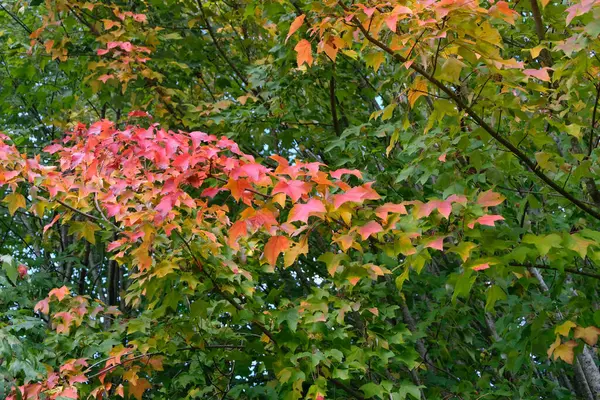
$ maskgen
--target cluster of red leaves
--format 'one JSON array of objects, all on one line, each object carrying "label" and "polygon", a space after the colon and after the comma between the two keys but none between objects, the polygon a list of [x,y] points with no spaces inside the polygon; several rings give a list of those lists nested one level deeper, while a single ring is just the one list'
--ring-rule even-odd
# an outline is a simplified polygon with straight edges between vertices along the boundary
[{"label": "cluster of red leaves", "polygon": [[[279,155],[270,157],[279,166],[270,169],[241,150],[234,141],[202,132],[175,132],[162,129],[157,124],[145,127],[131,125],[119,130],[111,121],[103,120],[88,126],[79,124],[59,142],[47,147],[44,151],[54,156],[57,165],[44,166],[40,156],[28,158],[20,154],[5,135],[0,135],[0,183],[11,186],[9,209],[26,207],[25,198],[16,190],[29,184],[31,202],[51,202],[56,207],[64,207],[63,215],[55,217],[44,229],[48,229],[60,219],[66,224],[76,212],[88,218],[83,229],[90,233],[100,223],[118,230],[120,237],[108,245],[117,260],[125,260],[138,270],[137,277],[146,273],[161,277],[153,247],[157,236],[170,237],[174,231],[191,236],[187,240],[200,241],[216,251],[243,250],[250,238],[262,245],[261,262],[274,266],[283,252],[285,267],[294,263],[298,256],[308,253],[308,235],[319,225],[344,252],[363,249],[362,241],[388,242],[400,239],[401,253],[408,257],[417,251],[415,246],[443,251],[445,236],[438,235],[428,218],[447,218],[468,205],[467,197],[455,194],[444,200],[412,201],[371,205],[367,202],[381,199],[372,182],[362,183],[362,174],[356,170],[341,169],[327,172],[319,162],[291,164]],[[51,301],[57,300],[57,311],[51,319],[58,333],[68,334],[71,327],[80,325],[85,316],[96,320],[98,312],[112,313],[116,310],[90,307],[88,299],[80,296],[70,298],[67,287],[50,291],[48,297],[36,305],[35,310],[48,315]],[[41,391],[68,397],[64,390],[77,390],[67,384],[62,392],[53,389],[54,380],[49,379],[40,386],[26,386],[20,390],[34,400]],[[491,191],[480,195],[475,204],[483,211],[502,202],[503,198]],[[424,227],[406,233],[397,222],[404,216],[414,221],[424,220]],[[365,276],[375,279],[389,271],[374,264],[365,264]],[[223,257],[223,267],[246,275],[230,258]],[[471,222],[492,225],[498,216],[484,216]],[[340,271],[337,264],[328,269],[332,277]],[[101,384],[95,397],[111,389]],[[349,276],[348,281],[355,286],[361,277]],[[134,112],[132,117],[146,117],[146,113]],[[359,184],[351,185],[345,179],[358,180]],[[230,208],[234,199],[237,204],[235,213]],[[60,375],[66,383],[73,377]],[[128,390],[135,392],[136,387],[133,383]],[[106,364],[107,372],[114,366]]]}]

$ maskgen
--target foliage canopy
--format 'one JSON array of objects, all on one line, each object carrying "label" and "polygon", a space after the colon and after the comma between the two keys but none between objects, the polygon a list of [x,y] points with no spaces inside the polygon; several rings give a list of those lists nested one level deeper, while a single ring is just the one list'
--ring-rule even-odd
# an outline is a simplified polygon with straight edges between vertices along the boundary
[{"label": "foliage canopy", "polygon": [[3,200],[0,215],[0,396],[10,399],[144,398],[151,399],[323,399],[327,398],[438,399],[600,399],[600,373],[598,369],[600,229],[599,153],[600,0],[508,1],[420,0],[371,1],[253,0],[156,0],[134,1],[17,0],[0,4],[0,179]]}]

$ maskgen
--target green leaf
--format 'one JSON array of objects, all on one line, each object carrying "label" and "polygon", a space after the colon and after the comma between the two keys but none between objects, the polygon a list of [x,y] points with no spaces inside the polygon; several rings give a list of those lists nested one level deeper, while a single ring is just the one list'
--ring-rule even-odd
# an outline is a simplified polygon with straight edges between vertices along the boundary
[{"label": "green leaf", "polygon": [[382,387],[372,382],[370,382],[360,387],[360,390],[364,393],[366,398],[371,398],[377,396],[381,397],[384,393]]},{"label": "green leaf", "polygon": [[486,292],[486,299],[485,310],[489,312],[493,312],[495,303],[500,300],[505,300],[507,297],[505,292],[500,286],[496,285],[492,285]]}]

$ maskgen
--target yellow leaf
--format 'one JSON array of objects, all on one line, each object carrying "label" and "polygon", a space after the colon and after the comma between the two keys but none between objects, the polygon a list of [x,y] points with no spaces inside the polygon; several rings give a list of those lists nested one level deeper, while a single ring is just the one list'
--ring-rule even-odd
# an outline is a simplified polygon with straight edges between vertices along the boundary
[{"label": "yellow leaf", "polygon": [[555,348],[553,353],[554,359],[560,358],[569,364],[573,364],[574,354],[573,348],[577,346],[577,342],[571,340],[560,345]]},{"label": "yellow leaf", "polygon": [[529,50],[532,58],[537,58],[542,50],[546,47],[542,45],[539,45]]},{"label": "yellow leaf", "polygon": [[600,329],[594,326],[590,326],[585,328],[579,326],[575,328],[575,333],[574,337],[577,339],[583,339],[587,344],[591,346],[595,346],[598,340],[598,336],[600,333]]},{"label": "yellow leaf", "polygon": [[352,50],[344,50],[341,52],[352,59],[356,60],[358,58],[358,54],[356,51]]},{"label": "yellow leaf", "polygon": [[307,238],[306,236],[302,239],[295,245],[290,249],[284,253],[284,267],[286,268],[292,265],[301,254],[308,254],[308,247]]},{"label": "yellow leaf", "polygon": [[374,52],[376,53],[371,53],[365,56],[365,59],[367,67],[371,67],[377,72],[380,66],[383,62],[385,60],[385,56],[383,52]]},{"label": "yellow leaf", "polygon": [[421,97],[426,95],[427,91],[427,84],[426,80],[421,77],[417,77],[414,81],[413,84],[409,90],[408,99],[410,107],[412,108],[417,99]]},{"label": "yellow leaf", "polygon": [[19,209],[20,208],[26,208],[26,201],[24,196],[18,193],[15,192],[8,195],[4,198],[4,202],[8,204],[9,213],[14,216],[15,211]]},{"label": "yellow leaf", "polygon": [[389,105],[383,110],[383,114],[381,120],[384,121],[390,119],[393,115],[393,113],[397,105],[395,104],[397,103],[393,103]]},{"label": "yellow leaf", "polygon": [[571,329],[577,326],[574,322],[571,321],[567,321],[555,328],[555,333],[564,336],[568,336]]},{"label": "yellow leaf", "polygon": [[151,388],[152,387],[148,380],[144,379],[145,378],[141,378],[136,381],[136,385],[131,382],[129,384],[129,393],[134,396],[137,400],[142,400],[142,398],[144,391]]}]

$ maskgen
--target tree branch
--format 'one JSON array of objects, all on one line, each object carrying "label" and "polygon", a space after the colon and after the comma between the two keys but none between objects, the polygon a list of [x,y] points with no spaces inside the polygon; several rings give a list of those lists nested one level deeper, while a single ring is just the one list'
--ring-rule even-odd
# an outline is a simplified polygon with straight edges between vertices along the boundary
[{"label": "tree branch", "polygon": [[[600,221],[600,213],[572,195],[540,170],[536,162],[532,161],[525,153],[518,148],[508,139],[497,132],[486,122],[451,89],[433,76],[416,63],[411,63],[410,68],[421,75],[443,92],[462,110],[468,114],[476,123],[498,142],[511,152],[527,167],[546,184],[564,197],[581,210],[596,219]],[[367,30],[363,27],[359,20],[354,16],[352,20],[357,28],[362,32],[366,39],[382,50],[390,55],[399,62],[404,63],[407,61],[404,57],[396,53],[386,45],[369,34]],[[338,3],[347,11],[350,11],[342,3]]]}]

